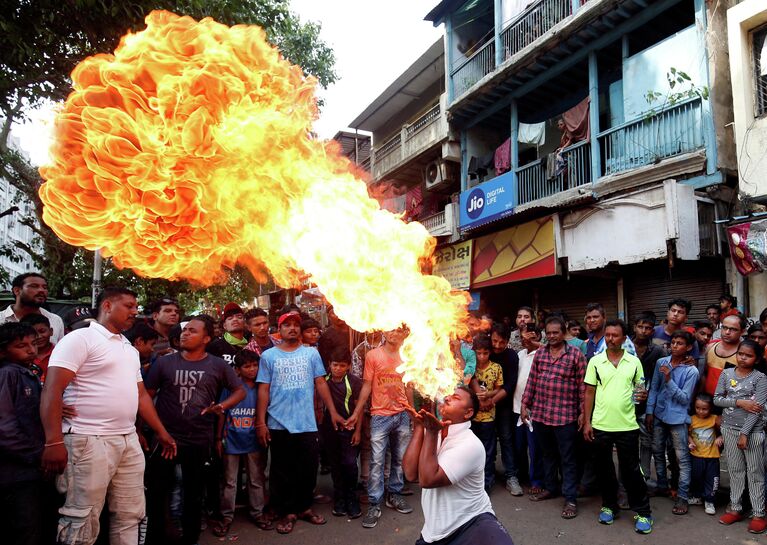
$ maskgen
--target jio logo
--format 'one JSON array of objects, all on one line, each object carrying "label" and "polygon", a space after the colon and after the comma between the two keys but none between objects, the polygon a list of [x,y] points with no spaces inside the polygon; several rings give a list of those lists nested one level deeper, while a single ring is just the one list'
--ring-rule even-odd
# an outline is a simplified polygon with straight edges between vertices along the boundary
[{"label": "jio logo", "polygon": [[466,204],[467,208],[466,210],[470,219],[477,219],[482,213],[485,203],[485,192],[478,188],[472,191],[469,196]]}]

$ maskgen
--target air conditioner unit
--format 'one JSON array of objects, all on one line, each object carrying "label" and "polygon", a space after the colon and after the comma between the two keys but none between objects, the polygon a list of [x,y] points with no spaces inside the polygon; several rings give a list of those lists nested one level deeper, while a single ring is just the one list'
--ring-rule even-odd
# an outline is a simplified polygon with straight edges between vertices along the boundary
[{"label": "air conditioner unit", "polygon": [[426,189],[433,191],[445,188],[458,180],[458,171],[457,164],[440,159],[428,164],[424,170],[424,178]]}]

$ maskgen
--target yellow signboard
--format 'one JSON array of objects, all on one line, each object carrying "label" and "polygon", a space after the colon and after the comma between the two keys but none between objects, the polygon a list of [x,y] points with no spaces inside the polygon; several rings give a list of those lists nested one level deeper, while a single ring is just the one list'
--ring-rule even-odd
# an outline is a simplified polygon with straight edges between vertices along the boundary
[{"label": "yellow signboard", "polygon": [[450,282],[452,289],[466,289],[470,288],[473,244],[472,240],[443,247],[435,250],[435,263],[433,269],[433,274],[444,278]]}]

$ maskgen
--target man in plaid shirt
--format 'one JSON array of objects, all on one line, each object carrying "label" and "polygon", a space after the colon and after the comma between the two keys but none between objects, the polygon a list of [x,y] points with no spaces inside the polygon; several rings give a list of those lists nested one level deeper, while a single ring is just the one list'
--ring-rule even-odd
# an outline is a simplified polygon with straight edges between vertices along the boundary
[{"label": "man in plaid shirt", "polygon": [[[583,354],[577,347],[567,344],[564,335],[567,327],[560,317],[549,317],[544,325],[548,342],[536,351],[522,400],[521,417],[524,422],[533,422],[540,439],[543,452],[545,476],[545,489],[541,492],[530,496],[531,501],[540,501],[556,497],[561,492],[565,499],[561,517],[569,519],[577,516],[577,479],[576,444],[578,434],[583,422],[583,407],[585,391],[584,378],[587,361]],[[562,479],[561,488],[558,476],[561,467]]]}]

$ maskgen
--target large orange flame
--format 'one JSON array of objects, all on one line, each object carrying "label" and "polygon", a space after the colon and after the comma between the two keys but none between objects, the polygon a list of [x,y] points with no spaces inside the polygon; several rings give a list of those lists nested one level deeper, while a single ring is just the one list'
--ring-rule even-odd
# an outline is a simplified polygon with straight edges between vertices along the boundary
[{"label": "large orange flame", "polygon": [[146,17],[147,30],[125,36],[113,55],[97,55],[81,62],[72,73],[74,89],[57,117],[51,165],[40,169],[46,181],[39,193],[45,205],[44,219],[65,242],[91,249],[99,248],[120,267],[129,267],[144,276],[212,283],[222,278],[222,268],[241,261],[261,279],[268,270],[281,286],[295,286],[299,274],[309,274],[343,319],[357,331],[394,329],[405,322],[412,330],[401,351],[405,375],[432,396],[444,393],[456,383],[448,337],[462,331],[467,305],[463,294],[452,293],[447,280],[421,273],[420,261],[431,256],[435,242],[420,223],[404,223],[368,197],[365,184],[352,174],[352,166],[334,147],[309,137],[316,110],[314,91],[317,83],[285,60],[265,40],[263,29],[252,26],[227,27],[208,18],[199,21],[157,10]]}]

